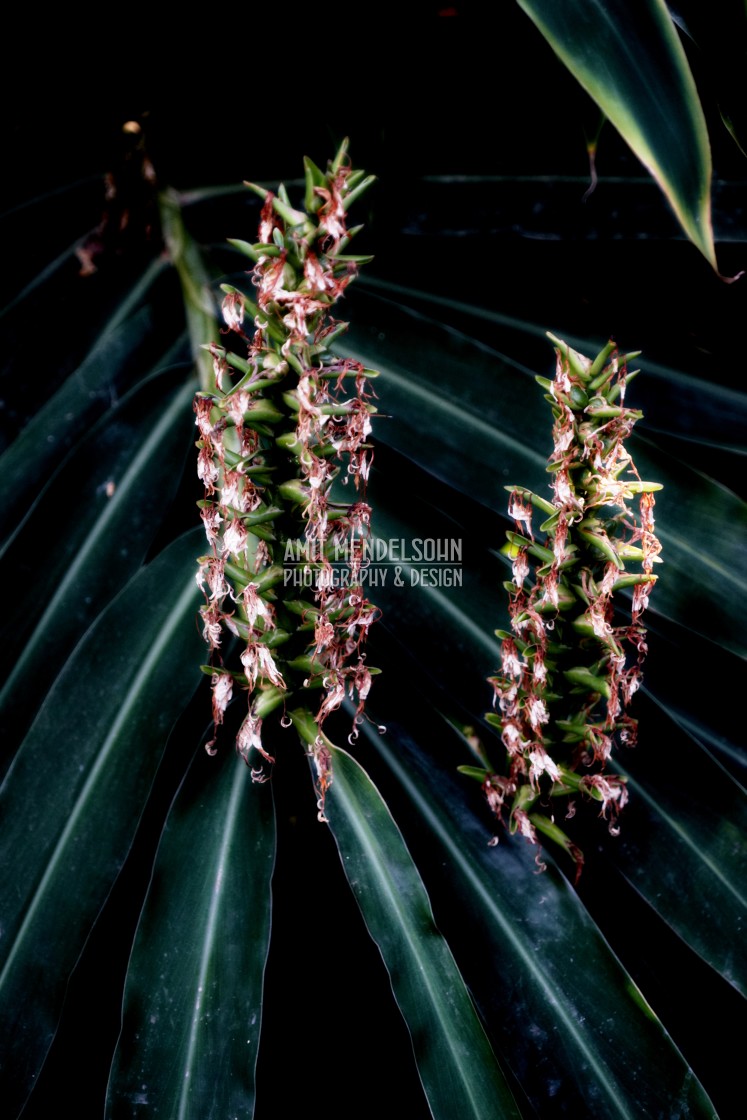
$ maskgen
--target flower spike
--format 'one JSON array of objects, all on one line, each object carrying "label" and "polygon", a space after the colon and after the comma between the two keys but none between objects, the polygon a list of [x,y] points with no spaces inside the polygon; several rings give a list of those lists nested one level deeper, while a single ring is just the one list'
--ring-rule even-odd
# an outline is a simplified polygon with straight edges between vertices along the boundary
[{"label": "flower spike", "polygon": [[[538,832],[562,844],[575,860],[579,874],[583,857],[554,821],[552,806],[558,797],[584,795],[598,802],[612,832],[617,832],[617,815],[628,799],[624,779],[605,772],[615,744],[635,745],[638,724],[626,711],[642,680],[642,664],[648,648],[641,618],[657,578],[653,569],[660,560],[653,513],[656,484],[641,481],[625,443],[641,413],[624,406],[628,356],[620,358],[611,341],[593,361],[550,335],[556,346],[556,379],[538,378],[553,413],[553,449],[546,467],[552,476],[552,502],[518,486],[508,487],[515,532],[508,532],[513,578],[508,587],[512,634],[502,634],[502,666],[492,679],[495,711],[485,718],[498,729],[507,754],[504,773],[483,771],[480,779],[494,814],[536,844]],[[544,518],[545,544],[536,541],[534,519],[538,510]],[[622,591],[633,590],[627,621],[621,621]]]},{"label": "flower spike", "polygon": [[[210,552],[200,559],[197,579],[206,599],[201,611],[205,639],[210,650],[215,735],[237,685],[249,695],[236,746],[258,780],[266,778],[263,766],[274,762],[262,744],[263,722],[273,708],[301,710],[314,698],[316,732],[304,740],[311,753],[322,750],[324,721],[348,697],[354,702],[359,722],[372,679],[363,648],[368,628],[378,613],[362,592],[359,556],[362,539],[369,534],[370,510],[364,499],[373,452],[369,440],[373,407],[369,371],[356,361],[340,358],[330,348],[347,327],[330,314],[366,259],[341,255],[352,233],[346,223],[348,205],[370,181],[350,169],[344,144],[325,174],[307,159],[305,211],[293,208],[283,187],[276,194],[247,183],[263,199],[257,242],[233,241],[234,248],[253,261],[254,299],[232,285],[223,285],[225,334],[234,336],[247,352],[245,357],[215,343],[207,346],[214,363],[215,387],[195,396],[199,476],[206,490],[200,505]],[[331,779],[322,757],[316,759],[321,799]],[[230,634],[242,645],[236,666],[229,667]],[[342,556],[345,566],[333,568],[332,559]]]}]

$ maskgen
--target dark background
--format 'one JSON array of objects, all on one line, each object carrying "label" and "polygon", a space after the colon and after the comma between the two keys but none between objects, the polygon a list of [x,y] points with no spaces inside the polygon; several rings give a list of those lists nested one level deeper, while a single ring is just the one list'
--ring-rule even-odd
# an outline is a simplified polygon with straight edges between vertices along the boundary
[{"label": "dark background", "polygon": [[[488,20],[482,4],[418,4],[400,11],[396,5],[325,5],[296,16],[255,4],[203,14],[201,22],[130,8],[109,13],[99,26],[67,13],[29,22],[4,81],[6,171],[3,180],[4,237],[26,242],[28,273],[68,245],[72,227],[70,183],[78,183],[81,235],[100,194],[100,176],[123,159],[122,123],[141,121],[158,180],[178,188],[299,178],[305,153],[323,165],[343,136],[350,136],[353,162],[380,180],[368,198],[367,243],[378,255],[370,273],[435,291],[581,335],[627,337],[652,360],[741,385],[731,360],[739,352],[744,286],[724,286],[685,240],[658,189],[609,124],[601,132],[597,159],[599,187],[584,201],[589,176],[585,141],[597,131],[599,114],[516,4],[500,4]],[[709,6],[709,23],[696,5],[679,4],[708,47],[707,29],[717,25],[721,36],[711,53],[686,44],[708,118],[714,157],[714,220],[720,271],[730,277],[747,265],[744,250],[746,162],[718,117],[725,102],[737,123],[744,118],[744,35],[737,32],[740,5],[726,0]],[[60,190],[57,209],[50,198],[41,221],[28,218],[28,200]],[[232,207],[226,202],[226,236],[249,235],[228,225]],[[462,176],[490,177],[481,183],[454,183]],[[11,293],[20,277],[3,276]]]}]

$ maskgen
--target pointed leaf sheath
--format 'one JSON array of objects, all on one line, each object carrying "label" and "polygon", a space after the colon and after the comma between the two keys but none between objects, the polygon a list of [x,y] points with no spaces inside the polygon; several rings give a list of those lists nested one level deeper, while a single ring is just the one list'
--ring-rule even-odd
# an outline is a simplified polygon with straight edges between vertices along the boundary
[{"label": "pointed leaf sheath", "polygon": [[705,119],[687,60],[663,0],[648,0],[632,5],[626,0],[517,0],[571,72],[592,97],[663,189],[686,235],[716,268],[710,208],[711,158]]},{"label": "pointed leaf sheath", "polygon": [[110,1078],[107,1117],[116,1120],[139,1115],[160,1115],[196,1120],[215,1115],[250,1119],[254,1110],[256,1065],[260,1036],[264,969],[269,945],[271,906],[270,882],[275,856],[275,826],[270,785],[252,785],[248,769],[230,753],[212,762],[200,750],[169,814],[129,966],[123,1003],[123,1025]]},{"label": "pointed leaf sheath", "polygon": [[520,1113],[474,1009],[463,980],[446,941],[435,926],[428,897],[418,871],[385,802],[362,767],[343,750],[331,748],[333,780],[327,794],[326,809],[344,868],[370,933],[378,945],[389,974],[396,999],[410,1031],[421,1080],[435,1120],[518,1120]]},{"label": "pointed leaf sheath", "polygon": [[20,749],[0,791],[3,825],[0,859],[0,911],[4,917],[0,950],[0,1046],[3,1107],[14,1116],[32,1087],[56,1030],[67,982],[96,917],[127,854],[170,729],[197,686],[200,641],[193,622],[198,600],[192,568],[197,531],[178,540],[134,578],[92,627],[63,668]]}]

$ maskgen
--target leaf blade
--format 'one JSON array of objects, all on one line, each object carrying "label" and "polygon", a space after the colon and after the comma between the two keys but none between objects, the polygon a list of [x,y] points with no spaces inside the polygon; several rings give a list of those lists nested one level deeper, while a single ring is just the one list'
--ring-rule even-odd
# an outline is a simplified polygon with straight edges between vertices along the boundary
[{"label": "leaf blade", "polygon": [[[180,383],[171,372],[144,381],[79,444],[55,475],[0,560],[0,575],[7,586],[34,586],[34,598],[30,604],[24,596],[12,599],[5,616],[6,673],[0,692],[0,724],[4,746],[14,745],[30,723],[36,696],[53,682],[56,672],[86,628],[140,566],[177,487],[180,475],[173,469],[188,448],[191,423],[189,407],[195,386]],[[55,550],[39,549],[39,542],[56,537]],[[15,646],[20,652],[8,666],[7,662]],[[71,509],[70,493],[77,499]]]},{"label": "leaf blade", "polygon": [[663,1],[651,0],[632,9],[630,4],[597,0],[582,4],[563,0],[517,0],[574,76],[593,98],[662,188],[687,236],[716,269],[710,208],[711,159],[705,120],[687,60]]},{"label": "leaf blade", "polygon": [[493,1055],[447,945],[435,927],[425,889],[388,809],[365,772],[346,752],[333,747],[333,779],[325,807],[344,867],[372,937],[378,944],[389,973],[393,991],[410,1030],[421,1080],[435,1118],[520,1116],[512,1095]]},{"label": "leaf blade", "polygon": [[[201,534],[193,531],[177,541],[133,579],[88,632],[58,677],[8,772],[0,792],[4,823],[0,881],[4,920],[0,965],[0,1036],[4,1055],[3,1094],[9,1110],[20,1106],[28,1094],[54,1036],[68,978],[93,923],[127,854],[170,727],[196,687],[201,640],[192,622],[199,594],[189,569]],[[48,744],[62,742],[65,750],[54,754]]]},{"label": "leaf blade", "polygon": [[200,750],[172,806],[159,847],[151,885],[138,928],[125,986],[122,1027],[109,1084],[107,1117],[150,1115],[156,1110],[183,1120],[221,1115],[253,1116],[264,972],[270,937],[270,884],[275,858],[275,826],[270,787],[251,784],[248,768],[230,752],[220,760],[208,759]]}]

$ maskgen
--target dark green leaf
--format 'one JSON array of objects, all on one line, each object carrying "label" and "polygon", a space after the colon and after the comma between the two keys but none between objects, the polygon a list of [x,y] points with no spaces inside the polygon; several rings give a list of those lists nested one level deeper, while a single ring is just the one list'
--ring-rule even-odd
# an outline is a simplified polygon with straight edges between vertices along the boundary
[{"label": "dark green leaf", "polygon": [[14,442],[0,457],[0,467],[6,488],[0,529],[3,542],[24,518],[37,493],[89,425],[109,407],[120,389],[125,369],[144,345],[153,327],[150,309],[143,308],[104,334],[78,368],[40,409]]},{"label": "dark green leaf", "polygon": [[198,593],[191,568],[203,533],[195,531],[180,539],[130,582],[98,620],[59,673],[0,790],[4,824],[0,865],[3,931],[0,983],[0,1051],[3,1055],[3,1101],[9,1115],[15,1115],[31,1087],[55,1033],[66,984],[91,927],[126,856],[171,725],[196,687],[202,642],[194,622]]},{"label": "dark green leaf", "polygon": [[139,925],[125,986],[122,1028],[110,1080],[108,1116],[115,1118],[161,1115],[202,1120],[227,1116],[251,1118],[254,1112],[255,1072],[260,1035],[264,969],[269,943],[271,907],[270,881],[275,858],[275,827],[270,786],[252,784],[248,767],[229,750],[219,759],[209,759],[200,751],[171,809],[159,848],[149,892]]},{"label": "dark green leaf", "polygon": [[745,792],[699,742],[650,701],[639,705],[640,743],[637,749],[616,754],[614,769],[629,776],[630,803],[622,819],[621,833],[617,843],[608,847],[606,855],[681,938],[741,993],[747,996],[747,961],[740,949],[747,917],[747,800]]},{"label": "dark green leaf", "polygon": [[705,119],[687,60],[663,0],[647,0],[632,7],[623,0],[589,0],[580,4],[571,0],[517,0],[571,72],[585,88],[661,186],[687,235],[716,268],[710,210],[711,159]]},{"label": "dark green leaf", "polygon": [[[448,342],[448,336],[468,338],[493,358],[494,367],[520,370],[528,374],[553,371],[554,356],[548,345],[546,326],[504,314],[497,310],[413,289],[391,282],[363,276],[349,298],[356,305],[350,337],[359,345],[358,339],[368,337],[367,348],[378,347],[390,360],[394,356],[423,377],[439,376],[439,366],[431,362],[429,347],[422,353],[420,343],[428,337],[429,323],[433,332],[441,331],[450,355],[455,342]],[[642,373],[630,395],[644,411],[645,420],[641,427],[674,436],[690,444],[703,444],[744,454],[747,401],[743,393],[699,376],[654,361],[644,353],[633,363]],[[577,351],[591,355],[597,352],[605,340],[584,338],[562,330],[562,337]],[[467,401],[476,397],[469,379],[461,386]],[[510,410],[505,410],[505,423],[514,423]],[[443,320],[453,325],[445,333]],[[488,398],[484,403],[497,405]]]},{"label": "dark green leaf", "polygon": [[510,1090],[495,1059],[448,946],[435,925],[424,885],[388,808],[364,770],[346,752],[332,749],[333,780],[325,807],[345,871],[372,937],[377,942],[391,979],[393,992],[409,1028],[421,1079],[435,1120],[482,1119],[520,1116]]},{"label": "dark green leaf", "polygon": [[[180,463],[189,444],[193,423],[190,405],[195,385],[185,383],[183,369],[146,380],[114,409],[110,410],[90,435],[81,442],[52,479],[0,561],[0,574],[6,587],[33,587],[35,597],[11,596],[5,614],[5,657],[15,651],[16,659],[0,690],[0,723],[4,748],[9,750],[30,723],[36,697],[48,687],[79,637],[120,587],[137,570],[168,509],[180,479]],[[54,549],[43,548],[44,540],[56,540]]]},{"label": "dark green leaf", "polygon": [[643,1114],[668,1115],[675,1100],[685,1116],[714,1117],[712,1106],[653,1012],[620,965],[572,890],[551,865],[541,874],[533,874],[532,852],[524,840],[504,840],[496,847],[489,847],[490,832],[475,812],[473,783],[454,774],[459,755],[455,732],[422,713],[413,737],[401,723],[391,723],[386,737],[366,729],[366,737],[390,776],[382,788],[394,795],[395,811],[417,842],[418,863],[433,868],[427,883],[437,899],[436,917],[453,944],[462,946],[457,959],[479,1002],[494,1044],[517,1076],[540,1115],[548,1115],[557,1096],[574,1115],[638,1119]]}]

